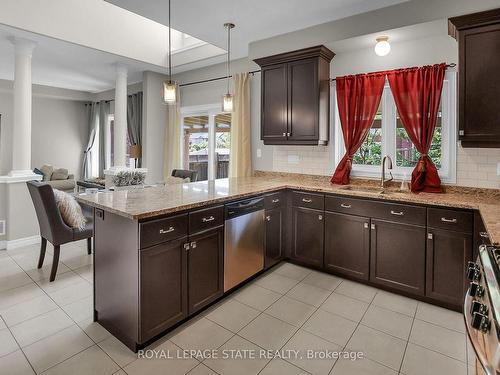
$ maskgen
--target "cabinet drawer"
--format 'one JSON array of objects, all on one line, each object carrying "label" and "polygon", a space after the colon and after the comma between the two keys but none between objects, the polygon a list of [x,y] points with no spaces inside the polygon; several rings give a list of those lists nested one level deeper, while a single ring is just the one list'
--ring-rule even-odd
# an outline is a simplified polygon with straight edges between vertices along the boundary
[{"label": "cabinet drawer", "polygon": [[292,193],[293,195],[293,204],[294,206],[310,208],[314,209],[323,210],[324,208],[324,196],[320,194],[307,193],[301,192],[296,192],[296,191]]},{"label": "cabinet drawer", "polygon": [[275,208],[280,207],[285,203],[285,193],[283,192],[279,192],[270,194],[264,196],[264,204],[266,209],[271,209]]},{"label": "cabinet drawer", "polygon": [[145,222],[140,224],[140,249],[145,248],[168,241],[187,236],[188,222],[188,215],[186,214]]},{"label": "cabinet drawer", "polygon": [[400,223],[424,226],[426,225],[426,208],[424,207],[400,204],[380,202],[379,206],[377,207],[377,211],[373,217],[384,219],[395,222]]},{"label": "cabinet drawer", "polygon": [[191,234],[202,231],[222,225],[223,225],[224,215],[224,206],[218,206],[216,207],[194,211],[189,214],[189,231]]},{"label": "cabinet drawer", "polygon": [[372,217],[379,211],[379,206],[383,203],[363,199],[359,199],[339,196],[326,196],[325,201],[325,210],[329,211],[355,215],[361,216]]},{"label": "cabinet drawer", "polygon": [[428,226],[432,228],[437,228],[446,229],[468,233],[472,233],[474,220],[472,212],[452,210],[447,209],[429,208],[427,213],[428,217]]}]

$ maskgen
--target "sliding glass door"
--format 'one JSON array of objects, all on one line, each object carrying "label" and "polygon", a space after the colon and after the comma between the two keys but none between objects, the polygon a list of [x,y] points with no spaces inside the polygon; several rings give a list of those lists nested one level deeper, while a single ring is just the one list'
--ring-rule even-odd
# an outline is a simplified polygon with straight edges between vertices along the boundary
[{"label": "sliding glass door", "polygon": [[209,180],[228,177],[229,162],[230,154],[230,140],[231,114],[220,113],[219,106],[205,106],[201,107],[182,108],[183,118],[182,124],[183,128],[182,142],[183,164],[184,169],[194,170],[198,172],[198,181]]}]

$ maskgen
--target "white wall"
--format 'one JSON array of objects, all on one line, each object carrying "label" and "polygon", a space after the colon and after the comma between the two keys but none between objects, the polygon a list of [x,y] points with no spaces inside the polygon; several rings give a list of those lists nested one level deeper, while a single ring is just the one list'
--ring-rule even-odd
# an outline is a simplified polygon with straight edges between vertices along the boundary
[{"label": "white wall", "polygon": [[[336,50],[337,42],[328,43],[325,45],[337,53],[331,64],[331,77],[412,66],[419,66],[444,62],[450,63],[458,61],[458,48],[455,40],[446,35],[444,26],[439,35],[392,44],[392,52],[384,58],[374,55],[373,47],[346,50],[343,42],[344,50]],[[252,80],[252,117],[251,121],[252,131],[252,156],[254,169],[330,176],[335,169],[334,155],[334,143],[333,121],[331,121],[330,141],[328,146],[264,146],[260,138],[260,75],[256,74]],[[457,184],[465,186],[489,187],[500,188],[500,176],[496,176],[497,165],[500,161],[500,149],[464,149],[457,145]],[[183,106],[191,106],[218,103],[225,88],[223,81],[209,83],[186,87],[181,90],[181,102]],[[175,77],[181,83],[225,75],[224,64],[214,66],[183,73]],[[256,66],[246,59],[239,59],[233,65],[233,72],[254,70]],[[258,158],[256,151],[260,149],[262,157]],[[293,162],[289,162],[289,156],[292,156]]]}]

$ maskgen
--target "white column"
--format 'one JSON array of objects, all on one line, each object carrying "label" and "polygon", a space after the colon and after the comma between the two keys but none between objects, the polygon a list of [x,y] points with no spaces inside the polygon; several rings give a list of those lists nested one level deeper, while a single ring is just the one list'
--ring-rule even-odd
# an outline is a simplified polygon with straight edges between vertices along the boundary
[{"label": "white column", "polygon": [[31,168],[31,132],[32,110],[32,76],[31,67],[32,53],[35,47],[35,43],[29,40],[18,38],[12,38],[11,41],[14,45],[15,49],[14,93],[13,98],[14,105],[13,116],[12,143],[12,169],[9,176],[22,176],[33,175]]},{"label": "white column", "polygon": [[113,167],[118,168],[122,168],[126,166],[127,128],[127,68],[121,65],[117,65],[116,70],[115,104],[114,123],[114,154]]}]

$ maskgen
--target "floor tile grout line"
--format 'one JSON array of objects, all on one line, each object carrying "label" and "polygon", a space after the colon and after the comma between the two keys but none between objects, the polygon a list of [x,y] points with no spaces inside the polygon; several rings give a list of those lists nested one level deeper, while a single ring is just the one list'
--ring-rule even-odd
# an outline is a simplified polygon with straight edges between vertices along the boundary
[{"label": "floor tile grout line", "polygon": [[[409,343],[410,343],[410,338],[413,328],[415,320],[416,313],[415,311],[415,316],[413,317],[409,333],[408,339],[407,339],[405,344],[405,348],[403,352],[402,360],[399,367],[398,373],[401,373],[405,358]],[[417,307],[418,309],[418,306]]]},{"label": "floor tile grout line", "polygon": [[[6,324],[6,326],[14,340],[18,346],[18,349],[15,351],[8,354],[11,354],[17,351],[18,350],[21,352],[29,366],[30,366],[34,374],[38,374],[37,373],[25,353],[22,349],[18,341],[8,326]],[[5,323],[6,323],[4,319],[0,315],[0,319]]]},{"label": "floor tile grout line", "polygon": [[[55,304],[74,324],[77,327],[86,335],[93,344],[81,351],[67,358],[51,367],[50,368],[54,367],[62,363],[76,355],[86,350],[90,347],[97,344],[78,324],[63,308],[63,307],[58,304],[42,287],[35,282],[35,284],[46,296],[52,300]],[[26,346],[27,347],[35,343],[59,333],[66,329],[72,327],[70,326],[67,327],[52,334],[34,342]],[[117,366],[121,368],[118,363],[113,360],[106,351],[99,346],[99,347]],[[34,369],[26,355],[22,347],[19,347],[23,353],[31,367]],[[30,278],[34,281],[32,277],[23,270]],[[78,273],[77,275],[83,279]],[[43,371],[47,371],[47,369]],[[16,259],[11,259],[14,260]]]}]

